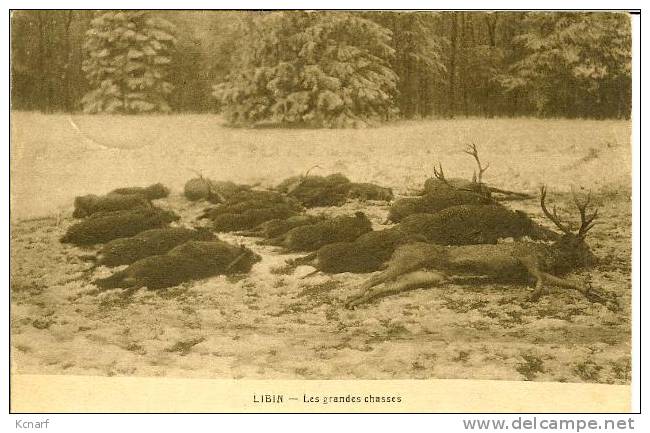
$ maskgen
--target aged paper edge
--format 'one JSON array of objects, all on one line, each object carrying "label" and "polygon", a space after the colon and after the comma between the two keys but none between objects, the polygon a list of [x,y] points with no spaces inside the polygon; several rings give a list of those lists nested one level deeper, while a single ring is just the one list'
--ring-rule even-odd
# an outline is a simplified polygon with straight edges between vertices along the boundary
[{"label": "aged paper edge", "polygon": [[[483,380],[224,380],[200,379],[114,377],[13,374],[11,378],[11,412],[16,413],[287,413],[310,412],[314,413],[341,412],[369,413],[378,412],[409,413],[469,413],[486,412],[509,413],[593,413],[597,412],[618,413],[631,412],[631,386],[619,385]],[[345,396],[361,397],[362,403],[323,403],[323,396]],[[401,402],[383,403],[362,402],[367,396],[401,397]],[[311,397],[319,397],[319,402],[304,402]],[[282,402],[264,401],[277,399],[282,395]]]}]

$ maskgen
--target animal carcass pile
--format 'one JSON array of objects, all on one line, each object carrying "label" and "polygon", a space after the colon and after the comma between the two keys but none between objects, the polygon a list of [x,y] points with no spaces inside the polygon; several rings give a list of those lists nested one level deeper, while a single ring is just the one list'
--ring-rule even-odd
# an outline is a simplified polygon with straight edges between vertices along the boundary
[{"label": "animal carcass pile", "polygon": [[[533,198],[527,194],[502,190],[483,183],[482,177],[488,167],[481,164],[476,146],[472,145],[465,151],[477,161],[478,169],[471,181],[445,177],[442,167],[434,169],[434,177],[427,179],[420,195],[395,199],[391,188],[368,183],[356,183],[339,173],[323,176],[305,174],[288,178],[272,189],[214,180],[201,176],[188,180],[182,193],[189,203],[210,203],[195,221],[182,221],[173,210],[160,208],[154,201],[169,195],[170,191],[162,185],[120,188],[102,196],[86,195],[75,199],[73,216],[82,220],[70,226],[60,241],[86,247],[98,246],[96,254],[84,256],[95,267],[127,266],[94,282],[101,289],[134,288],[163,289],[188,281],[220,275],[248,273],[270,246],[277,247],[272,254],[304,252],[309,254],[288,261],[290,266],[308,265],[326,274],[382,272],[370,277],[346,305],[355,307],[376,298],[413,288],[437,285],[471,276],[493,281],[516,282],[535,281],[534,299],[544,294],[548,285],[576,290],[591,300],[611,304],[612,298],[580,282],[560,277],[574,270],[591,266],[596,260],[586,243],[586,236],[598,214],[590,209],[589,199],[574,198],[581,220],[580,230],[574,231],[546,206],[546,189],[541,189],[540,210],[560,231],[554,231],[536,222],[525,213],[509,209],[503,201]],[[332,216],[322,207],[338,207],[349,201],[372,202],[387,207],[387,227],[376,231],[365,212]],[[217,234],[225,232],[238,236],[259,238],[260,252],[254,246],[235,245],[219,239]]]}]

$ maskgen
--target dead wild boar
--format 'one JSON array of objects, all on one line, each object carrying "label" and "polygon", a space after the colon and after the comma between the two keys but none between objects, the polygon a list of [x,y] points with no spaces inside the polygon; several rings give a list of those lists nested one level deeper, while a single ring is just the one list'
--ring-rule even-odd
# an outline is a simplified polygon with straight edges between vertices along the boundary
[{"label": "dead wild boar", "polygon": [[352,242],[340,242],[332,243],[323,246],[315,252],[305,257],[292,260],[291,265],[308,265],[316,267],[320,271],[333,274],[346,272],[361,273],[373,272],[382,268],[385,262],[389,259],[396,248],[405,243],[425,240],[422,235],[403,233],[397,226],[387,229],[365,233]]},{"label": "dead wild boar", "polygon": [[290,230],[297,227],[314,224],[322,221],[326,218],[322,216],[304,215],[298,215],[283,219],[274,219],[266,221],[262,223],[250,230],[238,232],[235,234],[242,236],[258,237],[267,238],[272,238],[280,236],[286,233]]},{"label": "dead wild boar", "polygon": [[274,219],[282,219],[297,215],[296,210],[291,206],[283,203],[270,207],[247,209],[239,213],[219,213],[211,217],[213,229],[219,232],[226,232],[250,229],[266,221]]},{"label": "dead wild boar", "polygon": [[354,216],[341,216],[325,220],[314,224],[300,226],[290,230],[282,236],[272,239],[263,243],[271,245],[281,246],[290,251],[313,251],[325,245],[336,242],[353,241],[365,233],[372,231],[371,223],[365,214],[361,212],[357,212]]},{"label": "dead wild boar", "polygon": [[193,178],[187,181],[184,186],[184,195],[188,200],[192,201],[207,200],[211,196],[212,192],[211,184],[212,180],[202,177],[204,176],[198,176],[200,177]]},{"label": "dead wild boar", "polygon": [[351,183],[351,185],[348,194],[348,198],[364,201],[370,200],[377,201],[385,201],[389,202],[394,199],[393,192],[391,188],[382,187],[371,183]]},{"label": "dead wild boar", "polygon": [[398,227],[403,233],[421,234],[429,242],[442,245],[465,245],[489,243],[493,244],[497,243],[498,239],[509,238],[519,239],[525,236],[538,240],[555,240],[559,235],[535,222],[522,211],[512,211],[502,206],[490,205],[460,205],[450,207],[433,214],[422,213],[414,214],[402,219]]},{"label": "dead wild boar", "polygon": [[273,219],[285,219],[300,213],[303,209],[296,201],[276,192],[251,190],[241,192],[232,197],[222,204],[205,210],[199,219],[209,219],[213,221],[213,227],[218,231],[230,231],[250,229],[266,221]]},{"label": "dead wild boar", "polygon": [[241,184],[237,184],[231,181],[210,181],[211,193],[207,198],[207,200],[213,203],[221,203],[231,201],[236,197],[240,197],[250,191],[251,191],[252,185]]},{"label": "dead wild boar", "polygon": [[220,205],[213,207],[206,208],[199,219],[213,219],[222,214],[239,214],[252,209],[260,209],[286,205],[298,212],[304,210],[296,201],[286,197],[278,193],[269,191],[247,191],[239,193]]},{"label": "dead wild boar", "polygon": [[307,208],[326,206],[339,206],[346,202],[351,185],[350,179],[339,173],[326,176],[304,176],[292,177],[285,180],[276,187],[276,190],[282,192],[295,199]]},{"label": "dead wild boar", "polygon": [[191,240],[212,241],[217,239],[215,235],[205,228],[191,229],[180,227],[167,227],[162,228],[147,230],[131,237],[114,239],[105,244],[96,255],[96,265],[111,266],[117,266],[130,264],[140,259],[150,256],[163,254],[175,247]]},{"label": "dead wild boar", "polygon": [[158,199],[166,197],[170,194],[170,190],[161,183],[157,183],[151,185],[147,187],[129,187],[119,188],[112,191],[110,193],[126,195],[138,194],[150,200]]},{"label": "dead wild boar", "polygon": [[166,227],[170,222],[179,220],[179,216],[170,211],[163,210],[153,207],[143,208],[109,212],[99,212],[69,227],[66,233],[61,239],[61,243],[71,243],[77,245],[90,245],[107,242],[114,239],[133,236],[148,229]]},{"label": "dead wild boar", "polygon": [[187,199],[193,201],[206,200],[212,203],[223,203],[235,196],[243,192],[250,191],[252,186],[243,184],[239,184],[229,181],[217,181],[200,176],[187,181],[184,187],[184,194]]},{"label": "dead wild boar", "polygon": [[178,285],[184,282],[219,275],[225,275],[247,273],[255,263],[260,261],[261,257],[243,246],[237,246],[219,240],[215,241],[189,241],[174,248],[165,254],[147,257],[136,261],[125,269],[105,278],[95,280],[94,284],[103,289],[146,287],[151,290],[161,289]]},{"label": "dead wild boar", "polygon": [[109,193],[109,194],[100,196],[96,195],[77,196],[74,201],[74,207],[73,218],[84,218],[89,216],[98,212],[106,212],[152,207],[151,202],[147,198],[140,194],[130,194]]},{"label": "dead wild boar", "polygon": [[456,190],[451,189],[441,189],[430,192],[420,197],[412,197],[399,199],[393,203],[389,210],[388,219],[393,222],[399,222],[404,218],[412,214],[419,213],[434,213],[453,206],[464,205],[497,205],[496,201],[487,196],[464,190]]}]

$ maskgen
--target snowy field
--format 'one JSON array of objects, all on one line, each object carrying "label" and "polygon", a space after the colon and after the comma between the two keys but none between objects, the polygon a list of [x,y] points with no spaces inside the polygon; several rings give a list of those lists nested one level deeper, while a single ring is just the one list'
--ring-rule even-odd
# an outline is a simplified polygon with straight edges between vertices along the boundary
[{"label": "snowy field", "polygon": [[[377,128],[352,130],[236,129],[223,127],[220,117],[207,115],[143,116],[96,116],[13,113],[11,131],[11,211],[12,369],[17,373],[235,378],[351,379],[454,378],[623,383],[630,382],[630,275],[631,271],[630,124],[624,121],[509,119],[473,119],[406,121]],[[106,267],[87,273],[88,264],[78,257],[90,252],[57,242],[72,221],[72,201],[75,195],[106,192],[114,188],[163,182],[173,190],[171,196],[157,203],[178,212],[187,226],[207,204],[187,202],[181,195],[183,183],[198,172],[209,178],[270,186],[317,165],[312,174],[343,173],[353,181],[379,183],[405,195],[418,190],[440,160],[448,177],[471,177],[475,162],[461,151],[471,141],[478,145],[482,161],[491,163],[484,179],[493,186],[535,193],[542,182],[549,186],[549,199],[574,220],[579,216],[571,204],[570,187],[591,189],[600,208],[600,220],[587,239],[601,263],[595,270],[570,275],[618,295],[622,307],[617,312],[586,301],[577,294],[559,290],[533,304],[526,300],[531,288],[510,285],[446,286],[388,297],[352,311],[344,309],[343,302],[368,275],[340,274],[299,278],[307,269],[288,275],[281,270],[285,259],[296,255],[282,255],[274,248],[256,246],[255,240],[220,234],[221,239],[247,243],[264,257],[244,278],[217,277],[189,283],[159,293],[141,290],[128,299],[116,291],[98,293],[90,280],[111,273]],[[365,211],[379,230],[387,214],[387,204],[351,202],[340,208],[316,209],[338,215]],[[511,204],[545,223],[537,199]]]}]

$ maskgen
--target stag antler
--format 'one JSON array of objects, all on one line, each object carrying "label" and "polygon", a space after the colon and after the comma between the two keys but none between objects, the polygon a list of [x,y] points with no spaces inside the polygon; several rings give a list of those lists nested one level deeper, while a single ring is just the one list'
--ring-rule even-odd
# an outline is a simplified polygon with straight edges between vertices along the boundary
[{"label": "stag antler", "polygon": [[483,167],[480,161],[476,144],[472,142],[472,143],[467,145],[467,148],[463,151],[471,156],[476,160],[478,167],[479,172],[478,173],[478,179],[476,171],[474,171],[473,182],[481,184],[482,182],[482,176],[485,171],[489,168],[489,163]]},{"label": "stag antler", "polygon": [[309,176],[309,174],[313,169],[318,168],[322,169],[323,168],[318,165],[313,165],[315,166],[310,167],[305,173],[303,177],[305,177],[305,178]]},{"label": "stag antler", "polygon": [[555,206],[553,208],[553,213],[551,214],[546,207],[545,202],[547,191],[546,185],[540,188],[540,204],[543,211],[547,218],[549,218],[560,230],[566,234],[571,234],[571,230],[562,223],[557,213],[557,210]]},{"label": "stag antler", "polygon": [[449,183],[445,177],[444,172],[442,166],[440,162],[438,162],[438,167],[437,169],[434,165],[433,171],[434,169],[434,177],[439,180],[450,186],[450,184]]},{"label": "stag antler", "polygon": [[591,192],[588,192],[584,201],[582,202],[579,200],[573,188],[572,189],[572,194],[574,202],[580,213],[581,221],[581,225],[577,234],[577,237],[584,238],[589,230],[596,224],[595,220],[598,214],[598,209],[595,210],[591,215],[587,215],[586,210],[590,203],[591,199]]},{"label": "stag antler", "polygon": [[312,170],[316,168],[323,168],[318,165],[313,165],[315,166],[310,167],[305,173],[300,175],[298,180],[296,181],[294,185],[288,186],[286,195],[290,195],[303,184],[305,180],[309,175]]}]

